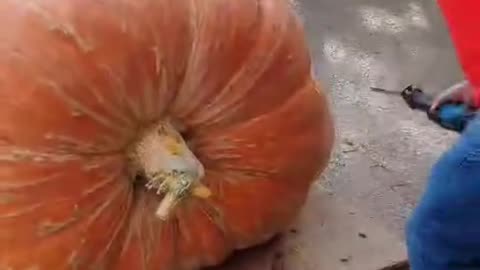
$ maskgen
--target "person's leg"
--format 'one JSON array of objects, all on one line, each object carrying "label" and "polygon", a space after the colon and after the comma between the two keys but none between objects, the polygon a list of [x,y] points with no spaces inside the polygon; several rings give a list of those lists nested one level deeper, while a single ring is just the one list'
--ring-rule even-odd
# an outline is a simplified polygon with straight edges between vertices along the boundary
[{"label": "person's leg", "polygon": [[469,125],[456,144],[440,158],[433,168],[425,191],[407,225],[406,234],[409,259],[411,264],[411,270],[455,270],[480,269],[480,117],[476,117]]}]

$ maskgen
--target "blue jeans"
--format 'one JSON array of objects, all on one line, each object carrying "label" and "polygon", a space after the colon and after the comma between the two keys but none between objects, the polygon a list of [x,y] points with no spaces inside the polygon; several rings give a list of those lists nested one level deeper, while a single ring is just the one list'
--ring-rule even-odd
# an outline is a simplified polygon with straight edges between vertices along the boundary
[{"label": "blue jeans", "polygon": [[433,168],[424,193],[408,222],[406,230],[406,237],[411,270],[467,270],[480,269],[480,118],[478,115],[469,125],[457,141],[437,162]]}]

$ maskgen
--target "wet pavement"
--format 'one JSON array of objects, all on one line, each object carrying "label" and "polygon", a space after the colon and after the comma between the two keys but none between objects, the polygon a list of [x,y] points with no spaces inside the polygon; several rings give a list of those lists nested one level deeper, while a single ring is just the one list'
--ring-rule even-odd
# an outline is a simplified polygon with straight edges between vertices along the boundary
[{"label": "wet pavement", "polygon": [[336,118],[338,136],[336,150],[328,171],[323,178],[322,186],[361,208],[364,214],[386,225],[393,232],[402,237],[405,219],[409,214],[423,188],[431,166],[457,135],[441,129],[429,121],[425,114],[410,111],[399,97],[372,92],[368,88],[373,86],[399,90],[411,83],[421,86],[426,92],[435,93],[463,78],[443,19],[435,1],[355,0],[299,0],[299,9],[304,21],[314,61],[315,74],[331,98],[332,108]]}]

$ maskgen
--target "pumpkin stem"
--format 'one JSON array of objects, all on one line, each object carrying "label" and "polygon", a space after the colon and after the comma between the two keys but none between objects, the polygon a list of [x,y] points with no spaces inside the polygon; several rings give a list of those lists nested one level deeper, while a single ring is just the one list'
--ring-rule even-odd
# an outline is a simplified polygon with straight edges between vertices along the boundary
[{"label": "pumpkin stem", "polygon": [[178,203],[186,197],[192,196],[204,199],[208,198],[211,194],[210,190],[200,182],[204,175],[204,170],[203,166],[188,147],[181,136],[169,122],[163,122],[153,127],[147,129],[133,145],[129,153],[129,155],[135,170],[145,176],[147,180],[146,187],[149,190],[156,190],[156,194],[164,195],[156,212],[156,216],[163,220],[168,218]]}]

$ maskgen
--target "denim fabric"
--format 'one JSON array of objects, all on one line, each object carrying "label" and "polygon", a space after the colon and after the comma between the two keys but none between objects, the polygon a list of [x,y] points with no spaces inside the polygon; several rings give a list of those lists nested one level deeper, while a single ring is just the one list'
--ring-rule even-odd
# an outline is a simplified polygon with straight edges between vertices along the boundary
[{"label": "denim fabric", "polygon": [[469,125],[454,145],[437,161],[432,170],[424,193],[408,222],[406,230],[406,237],[409,257],[411,264],[411,270],[467,270],[480,269],[480,118],[478,115]]}]

